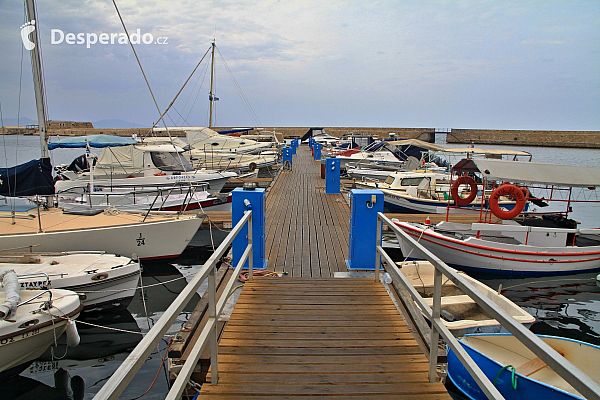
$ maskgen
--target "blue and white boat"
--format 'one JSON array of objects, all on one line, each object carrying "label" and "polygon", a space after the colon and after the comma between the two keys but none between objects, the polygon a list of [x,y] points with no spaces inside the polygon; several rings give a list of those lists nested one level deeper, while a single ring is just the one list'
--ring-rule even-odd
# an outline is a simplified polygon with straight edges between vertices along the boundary
[{"label": "blue and white boat", "polygon": [[[546,400],[563,399],[584,399],[577,391],[515,337],[508,333],[484,333],[480,334],[470,334],[458,339],[469,355],[506,399],[542,399]],[[537,336],[596,382],[600,383],[600,369],[597,365],[600,354],[600,347],[577,340],[552,336],[539,335]],[[468,399],[487,399],[484,393],[458,359],[453,351],[449,348],[447,377]]]}]

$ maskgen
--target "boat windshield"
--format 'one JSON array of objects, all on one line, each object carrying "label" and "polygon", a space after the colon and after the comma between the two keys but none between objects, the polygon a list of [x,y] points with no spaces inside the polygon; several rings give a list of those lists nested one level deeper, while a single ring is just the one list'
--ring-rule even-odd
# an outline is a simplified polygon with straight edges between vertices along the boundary
[{"label": "boat windshield", "polygon": [[176,152],[151,152],[152,161],[157,168],[163,171],[182,172],[186,172],[193,171],[194,169],[189,160],[181,154]]},{"label": "boat windshield", "polygon": [[407,178],[403,178],[401,182],[401,186],[419,186],[422,181],[428,178],[422,177],[411,177]]}]

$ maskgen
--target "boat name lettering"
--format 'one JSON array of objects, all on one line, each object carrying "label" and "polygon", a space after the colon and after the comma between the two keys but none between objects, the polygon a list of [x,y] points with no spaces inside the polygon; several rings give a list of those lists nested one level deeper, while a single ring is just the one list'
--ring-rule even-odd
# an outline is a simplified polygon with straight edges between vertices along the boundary
[{"label": "boat name lettering", "polygon": [[40,331],[39,329],[36,329],[29,331],[22,334],[21,337],[23,339],[29,337],[34,336],[40,333]]},{"label": "boat name lettering", "polygon": [[8,337],[10,338],[6,338],[0,339],[0,346],[15,342],[14,337]]},{"label": "boat name lettering", "polygon": [[25,282],[20,282],[20,285],[22,289],[34,288],[45,287],[47,283],[49,287],[51,281],[29,281]]},{"label": "boat name lettering", "polygon": [[50,372],[57,370],[59,368],[58,363],[58,361],[46,361],[42,362],[38,361],[34,361],[29,368],[29,372],[31,373]]},{"label": "boat name lettering", "polygon": [[195,177],[192,176],[180,175],[170,175],[165,179],[170,180],[191,180]]}]

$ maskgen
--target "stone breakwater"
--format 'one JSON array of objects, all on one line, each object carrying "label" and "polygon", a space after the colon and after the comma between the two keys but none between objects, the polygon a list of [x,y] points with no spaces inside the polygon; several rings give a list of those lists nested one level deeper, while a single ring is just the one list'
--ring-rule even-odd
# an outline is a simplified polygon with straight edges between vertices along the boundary
[{"label": "stone breakwater", "polygon": [[600,132],[596,131],[545,131],[523,130],[495,130],[461,129],[452,129],[447,135],[446,139],[447,143],[463,143],[486,144],[500,145],[523,146],[558,147],[585,148],[600,148]]},{"label": "stone breakwater", "polygon": [[[436,132],[436,128],[363,127],[319,127],[332,136],[341,136],[345,134],[356,134],[371,135],[378,138],[390,138],[390,133],[394,133],[396,138],[416,138],[424,140],[430,140],[435,137],[436,133],[446,135],[446,142],[457,144],[476,144],[507,145],[515,147],[528,146],[555,147],[600,148],[600,131],[553,131],[531,130],[501,130],[479,129],[446,129],[442,132]],[[80,136],[96,134],[102,134],[124,136],[130,136],[134,133],[141,137],[148,136],[149,128],[112,129],[108,128],[72,128],[70,129],[48,129],[49,135],[72,136]],[[285,138],[301,137],[312,127],[264,127],[265,131],[276,131],[282,133]],[[36,129],[19,127],[7,127],[2,129],[4,134],[36,134]],[[177,128],[173,128],[169,130],[172,136],[185,137],[185,133]],[[218,127],[213,130],[226,130],[235,129],[234,127]]]}]

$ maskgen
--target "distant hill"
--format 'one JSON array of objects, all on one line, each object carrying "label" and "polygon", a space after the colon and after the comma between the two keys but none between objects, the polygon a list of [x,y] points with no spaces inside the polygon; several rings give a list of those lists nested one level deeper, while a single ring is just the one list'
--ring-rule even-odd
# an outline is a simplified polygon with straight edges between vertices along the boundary
[{"label": "distant hill", "polygon": [[113,128],[117,129],[122,128],[120,129],[135,128],[142,128],[147,126],[139,124],[118,119],[106,119],[93,122],[94,128]]},{"label": "distant hill", "polygon": [[37,124],[37,120],[33,120],[25,117],[21,117],[19,121],[15,118],[3,118],[4,127],[5,126],[24,126],[32,124]]}]

